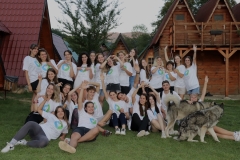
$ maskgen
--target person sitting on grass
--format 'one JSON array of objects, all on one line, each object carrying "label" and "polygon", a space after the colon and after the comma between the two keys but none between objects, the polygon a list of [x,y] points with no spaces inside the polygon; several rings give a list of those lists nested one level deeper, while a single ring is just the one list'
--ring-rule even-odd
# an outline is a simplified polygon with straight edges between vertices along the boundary
[{"label": "person sitting on grass", "polygon": [[93,116],[94,114],[94,106],[93,102],[86,102],[83,109],[83,99],[82,101],[83,96],[83,92],[86,88],[87,90],[88,82],[84,81],[83,81],[81,85],[77,88],[81,89],[80,92],[78,100],[79,119],[78,126],[78,127],[74,129],[70,139],[66,138],[64,141],[60,141],[59,144],[60,149],[67,152],[71,153],[75,153],[76,151],[77,144],[83,142],[92,141],[96,140],[97,135],[98,137],[99,132],[102,132],[102,135],[107,136],[108,136],[112,133],[109,131],[104,129],[97,125],[97,119]]},{"label": "person sitting on grass", "polygon": [[[221,138],[226,139],[238,141],[240,141],[240,132],[238,131],[232,132],[217,126],[214,126],[213,128],[217,136]],[[205,79],[203,88],[202,93],[200,99],[198,99],[198,94],[190,94],[190,100],[186,100],[188,101],[188,103],[192,104],[194,102],[202,102],[204,101],[207,89],[208,79],[209,81],[208,76],[205,76]]]},{"label": "person sitting on grass", "polygon": [[[43,118],[47,119],[47,122],[43,124],[39,124],[35,122],[31,121],[27,122],[16,134],[12,139],[0,152],[5,153],[11,150],[14,150],[14,146],[17,145],[26,145],[30,147],[37,148],[41,148],[46,147],[51,139],[57,139],[61,134],[60,140],[64,140],[65,136],[68,132],[68,127],[67,120],[65,114],[65,109],[61,106],[59,106],[55,109],[54,114],[43,111],[43,105],[38,106],[36,100],[35,103],[35,108],[38,112]],[[29,135],[31,139],[30,141],[26,141],[25,139],[22,139],[27,136],[25,135]],[[44,96],[44,102],[47,102],[48,98]]]},{"label": "person sitting on grass", "polygon": [[[109,105],[109,109],[112,110],[112,113],[109,125],[114,127],[115,129],[115,134],[117,134],[126,135],[126,126],[127,120],[129,117],[127,106],[127,104],[123,101],[118,99],[117,96],[117,92],[115,91],[111,91],[108,93],[107,93],[104,82],[104,76],[102,73],[100,77],[101,78],[102,86],[103,90],[106,100],[107,101]],[[121,126],[121,131],[120,129]]]}]

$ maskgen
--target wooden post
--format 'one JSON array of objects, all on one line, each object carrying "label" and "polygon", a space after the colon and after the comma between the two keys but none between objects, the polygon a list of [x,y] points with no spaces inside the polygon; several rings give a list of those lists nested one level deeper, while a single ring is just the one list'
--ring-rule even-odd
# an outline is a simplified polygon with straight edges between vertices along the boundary
[{"label": "wooden post", "polygon": [[175,31],[176,33],[175,28],[175,23],[173,21],[173,48],[175,53]]},{"label": "wooden post", "polygon": [[203,51],[203,21],[201,24],[201,51]]},{"label": "wooden post", "polygon": [[226,83],[225,88],[226,86],[225,91],[225,97],[228,97],[229,93],[229,50],[226,50],[226,54],[225,61],[226,59],[225,63],[226,61],[225,67],[226,65]]},{"label": "wooden post", "polygon": [[232,44],[232,21],[230,24],[230,36],[229,34],[230,38],[229,41],[230,39],[229,45],[229,49],[231,52]]},{"label": "wooden post", "polygon": [[179,50],[179,54],[181,58],[183,58],[182,51],[183,50]]}]

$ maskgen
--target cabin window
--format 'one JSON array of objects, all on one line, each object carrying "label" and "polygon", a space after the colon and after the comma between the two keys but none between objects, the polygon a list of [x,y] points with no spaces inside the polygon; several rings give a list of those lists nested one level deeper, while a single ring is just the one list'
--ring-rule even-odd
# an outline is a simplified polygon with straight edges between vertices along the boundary
[{"label": "cabin window", "polygon": [[177,14],[176,16],[176,20],[184,20],[185,18],[184,14]]},{"label": "cabin window", "polygon": [[150,69],[154,61],[154,58],[148,58],[148,66]]},{"label": "cabin window", "polygon": [[223,21],[224,20],[224,16],[222,15],[214,15],[214,21]]}]

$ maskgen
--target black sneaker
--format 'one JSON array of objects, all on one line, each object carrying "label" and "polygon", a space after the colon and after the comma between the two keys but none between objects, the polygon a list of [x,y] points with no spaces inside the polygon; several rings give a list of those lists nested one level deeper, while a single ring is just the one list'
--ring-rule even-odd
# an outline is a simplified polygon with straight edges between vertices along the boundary
[{"label": "black sneaker", "polygon": [[214,95],[210,94],[210,92],[208,92],[204,95],[207,96],[212,96]]},{"label": "black sneaker", "polygon": [[104,132],[102,132],[102,135],[106,137],[107,137],[113,133],[107,130],[104,130]]}]

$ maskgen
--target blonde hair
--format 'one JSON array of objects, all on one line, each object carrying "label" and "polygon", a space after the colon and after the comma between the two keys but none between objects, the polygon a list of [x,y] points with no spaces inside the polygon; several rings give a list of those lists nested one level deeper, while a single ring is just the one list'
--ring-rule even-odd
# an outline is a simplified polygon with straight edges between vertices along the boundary
[{"label": "blonde hair", "polygon": [[164,64],[161,58],[162,57],[156,56],[158,57],[155,57],[154,61],[153,66],[156,67],[158,66],[157,62],[158,58],[160,58],[162,62],[161,66],[164,67]]},{"label": "blonde hair", "polygon": [[[60,97],[60,88],[56,85],[52,84],[54,83],[49,83],[49,85],[47,87],[51,85],[53,86],[53,95],[51,97],[52,100],[56,102],[61,102]],[[45,94],[46,98],[47,96],[47,91]]]}]

